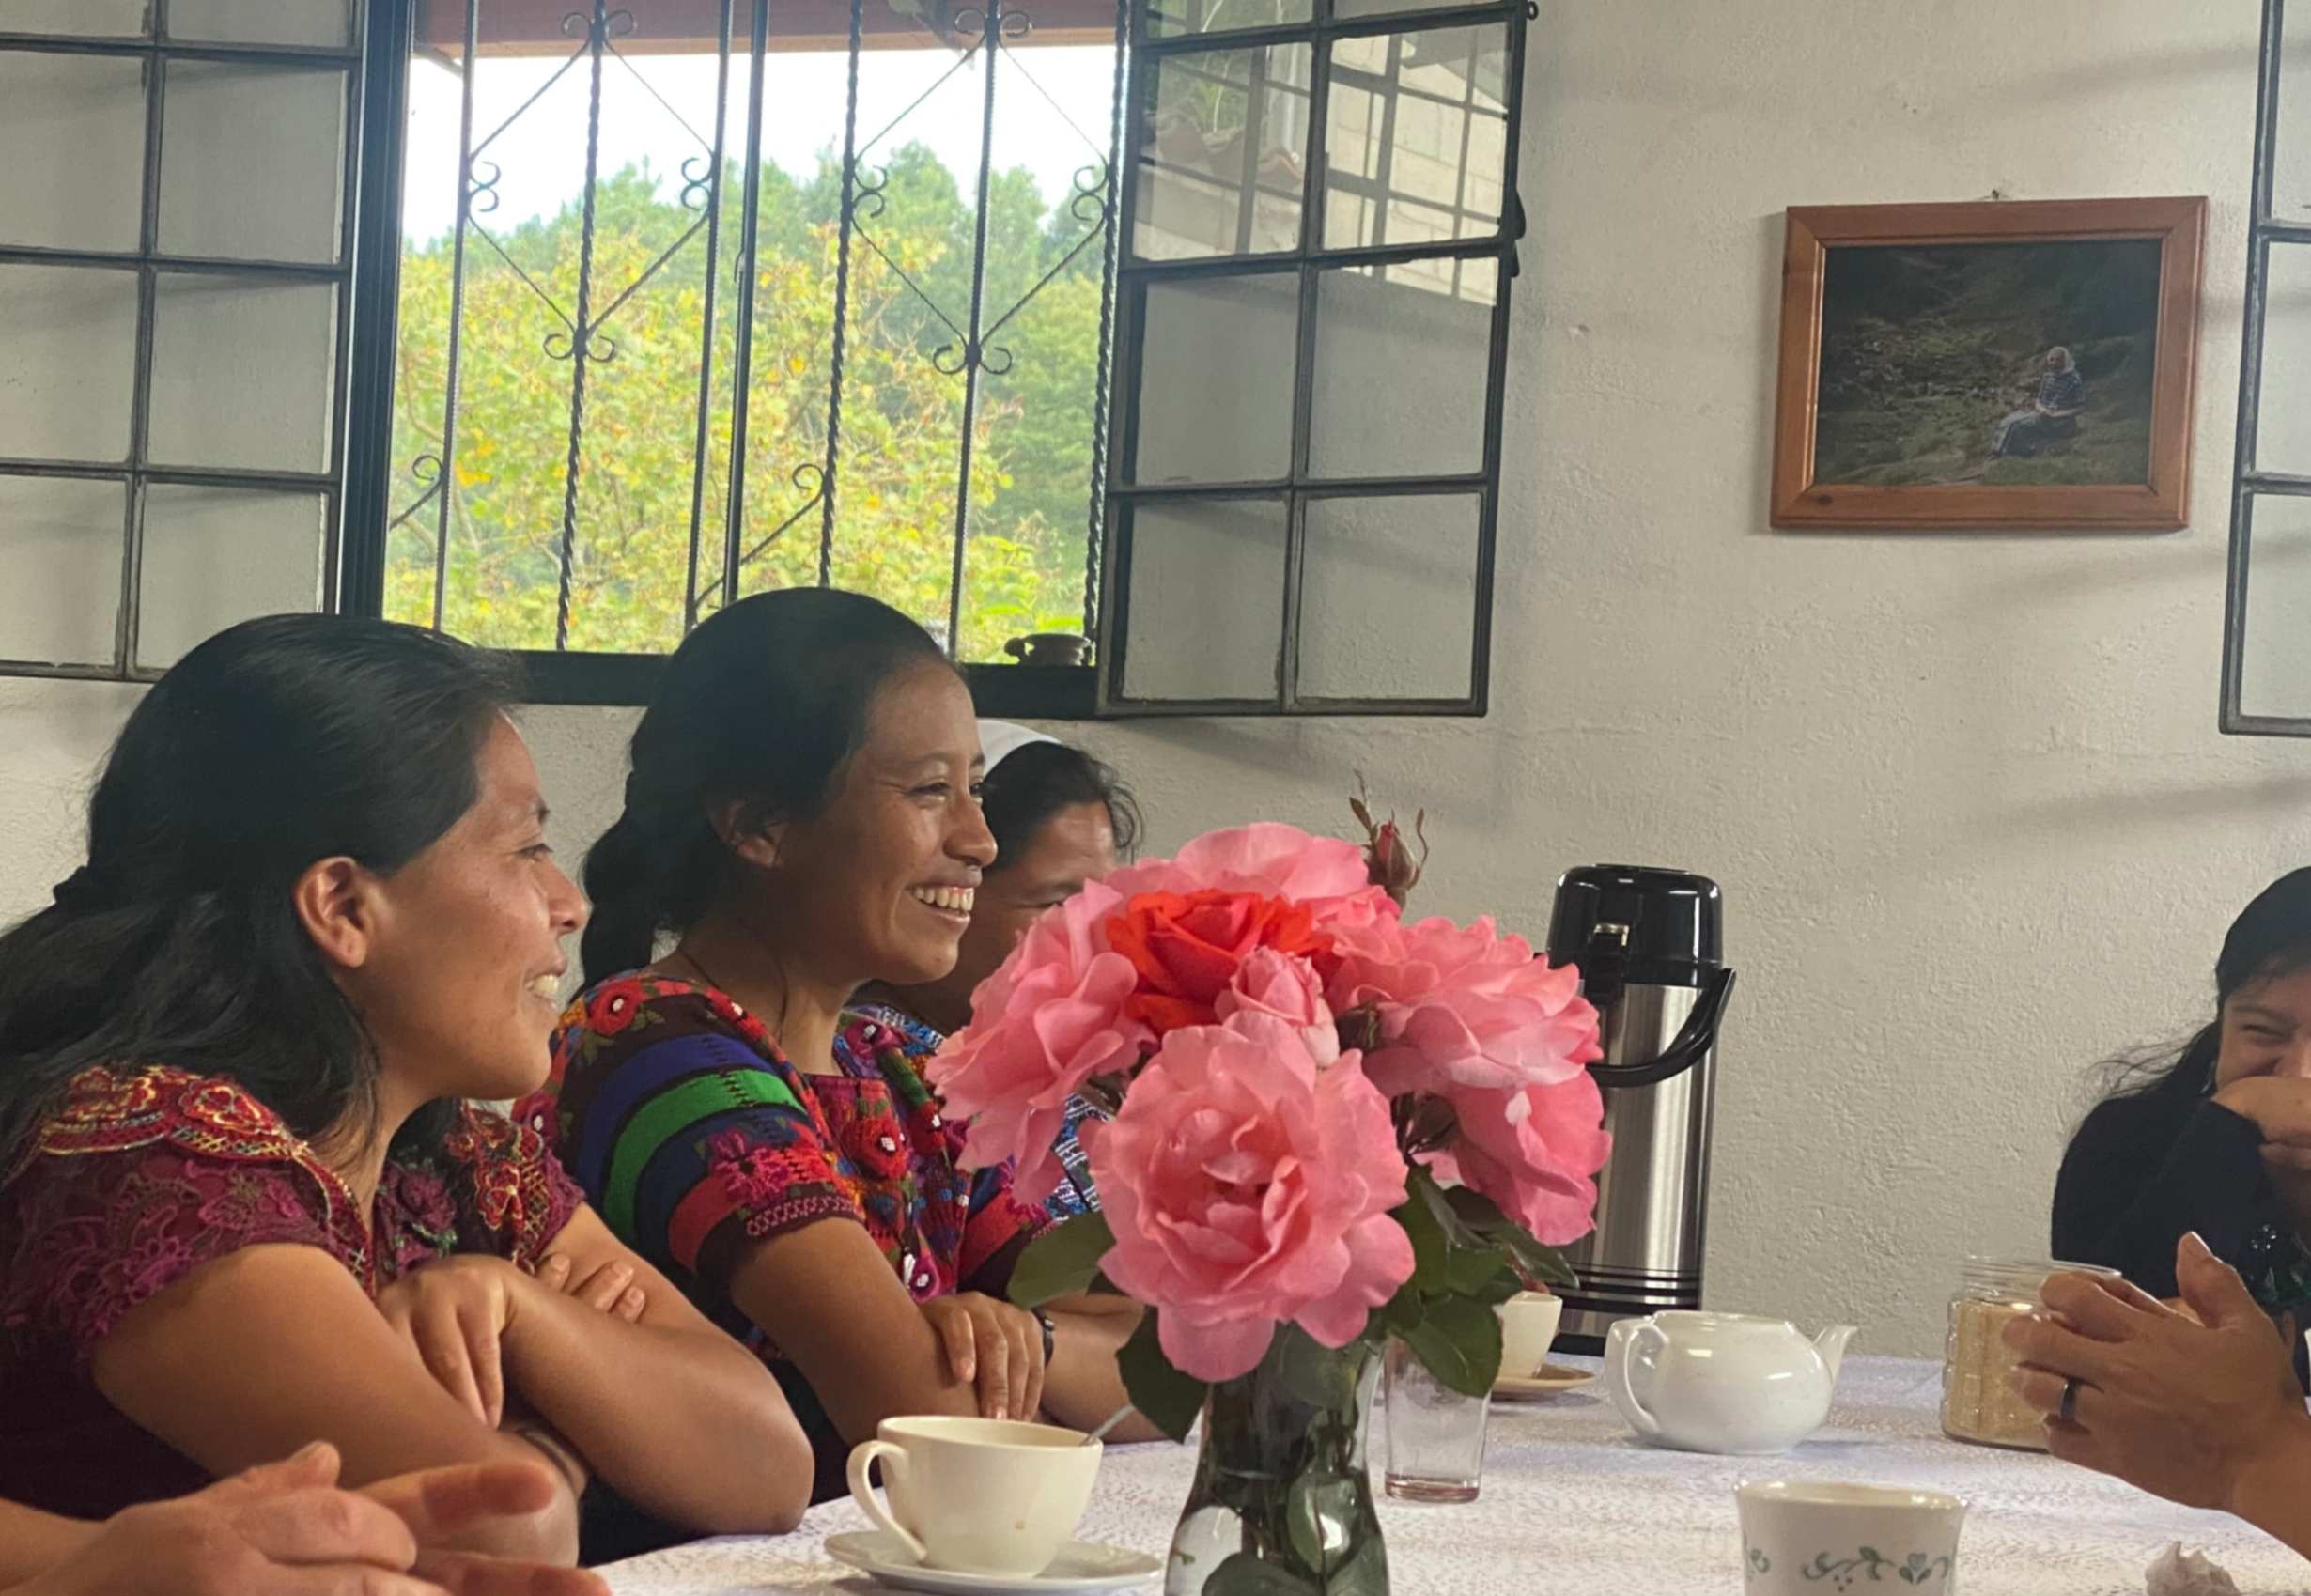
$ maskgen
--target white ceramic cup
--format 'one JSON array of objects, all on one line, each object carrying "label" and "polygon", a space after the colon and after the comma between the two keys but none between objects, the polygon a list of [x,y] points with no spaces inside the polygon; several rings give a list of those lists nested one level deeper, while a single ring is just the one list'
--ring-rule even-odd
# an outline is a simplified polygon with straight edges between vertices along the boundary
[{"label": "white ceramic cup", "polygon": [[1956,1570],[1965,1502],[1941,1493],[1835,1482],[1790,1480],[1743,1483],[1735,1491],[1743,1542],[1745,1588],[1748,1596],[1812,1596],[1873,1581],[1921,1596],[1950,1596],[1957,1589]]},{"label": "white ceramic cup", "polygon": [[1562,1313],[1563,1299],[1543,1292],[1523,1292],[1499,1304],[1497,1309],[1502,1338],[1502,1353],[1498,1373],[1502,1379],[1529,1379],[1540,1374],[1555,1340]]},{"label": "white ceramic cup", "polygon": [[[847,1480],[851,1495],[870,1519],[899,1541],[927,1568],[995,1576],[1031,1577],[1042,1573],[1071,1537],[1085,1510],[1104,1449],[1079,1432],[1041,1424],[925,1415],[884,1419],[875,1439],[861,1443],[849,1455]],[[888,1505],[871,1488],[870,1470],[880,1462]]]}]

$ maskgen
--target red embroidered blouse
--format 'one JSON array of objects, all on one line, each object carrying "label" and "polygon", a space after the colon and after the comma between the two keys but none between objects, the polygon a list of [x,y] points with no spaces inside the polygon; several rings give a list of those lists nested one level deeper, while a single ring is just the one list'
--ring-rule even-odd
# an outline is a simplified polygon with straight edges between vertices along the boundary
[{"label": "red embroidered blouse", "polygon": [[469,1107],[435,1162],[388,1163],[371,1213],[364,1216],[340,1178],[279,1117],[230,1079],[162,1067],[129,1070],[98,1067],[75,1077],[62,1108],[38,1129],[0,1187],[0,1495],[53,1511],[92,1517],[206,1484],[208,1473],[124,1416],[98,1392],[89,1371],[95,1350],[132,1309],[198,1267],[245,1247],[285,1243],[316,1247],[340,1261],[371,1297],[417,1264],[456,1252],[489,1253],[533,1268],[583,1199],[535,1134]]}]

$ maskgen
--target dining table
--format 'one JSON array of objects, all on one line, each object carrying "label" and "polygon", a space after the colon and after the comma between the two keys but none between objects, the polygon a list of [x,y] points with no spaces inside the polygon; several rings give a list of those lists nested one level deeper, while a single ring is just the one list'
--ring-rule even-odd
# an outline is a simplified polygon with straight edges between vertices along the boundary
[{"label": "dining table", "polygon": [[[1786,1456],[1740,1458],[1667,1450],[1637,1441],[1595,1382],[1542,1402],[1492,1401],[1480,1496],[1471,1503],[1430,1506],[1380,1498],[1393,1596],[1729,1596],[1744,1584],[1733,1488],[1745,1480],[1807,1479],[1927,1488],[1957,1495],[1968,1504],[1953,1590],[1966,1596],[2144,1596],[2148,1566],[2173,1542],[2202,1553],[2227,1571],[2244,1596],[2311,1592],[2311,1564],[2256,1529],[2219,1512],[2183,1508],[2040,1453],[1949,1441],[1939,1430],[1940,1362],[1849,1356],[1827,1423]],[[816,1505],[791,1535],[707,1539],[601,1568],[614,1596],[778,1596],[804,1592],[868,1596],[883,1588],[824,1555],[828,1536],[870,1527],[864,1514],[846,1499]],[[1196,1455],[1192,1445],[1109,1446],[1078,1536],[1163,1557],[1187,1493]],[[1376,1407],[1367,1435],[1375,1493],[1385,1466],[1385,1417]],[[1559,1356],[1557,1364],[1593,1372],[1594,1361]]]}]

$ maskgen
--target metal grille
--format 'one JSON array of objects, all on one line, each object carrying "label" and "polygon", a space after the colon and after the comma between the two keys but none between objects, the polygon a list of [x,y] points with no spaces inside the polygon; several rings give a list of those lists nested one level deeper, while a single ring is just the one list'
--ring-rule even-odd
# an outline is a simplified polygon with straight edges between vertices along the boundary
[{"label": "metal grille", "polygon": [[[304,542],[293,566],[313,580],[279,596],[321,608],[332,604],[341,521],[339,448],[344,436],[349,328],[344,297],[350,274],[362,77],[359,8],[347,6],[340,43],[254,42],[194,37],[172,24],[170,0],[147,0],[139,21],[105,26],[119,6],[50,10],[76,33],[0,32],[0,68],[55,74],[61,104],[92,116],[105,114],[101,96],[83,90],[64,62],[134,64],[141,71],[142,155],[132,247],[23,242],[40,230],[71,232],[82,215],[73,204],[23,208],[0,218],[0,296],[25,294],[26,269],[74,275],[95,299],[133,279],[133,330],[121,449],[26,449],[26,437],[0,435],[0,483],[118,485],[123,505],[117,605],[107,658],[27,658],[22,644],[0,639],[0,674],[140,680],[154,678],[192,639],[181,634],[245,617],[231,594],[208,593],[196,617],[147,612],[147,529],[164,517],[178,531],[231,520],[287,526],[287,540]],[[210,130],[225,89],[239,96],[235,116],[263,109],[270,88],[319,89],[338,103],[339,143],[329,147],[336,208],[324,221],[326,243],[295,259],[243,253],[184,212],[203,151],[171,137],[173,81],[189,121]],[[326,289],[329,320],[310,388],[327,383],[326,422],[306,441],[315,461],[302,467],[202,460],[197,432],[181,425],[191,407],[245,403],[248,387],[269,380],[263,369],[191,373],[201,388],[155,400],[156,364],[173,385],[196,317],[247,304],[250,293],[301,287]],[[202,559],[206,536],[187,534],[156,582]],[[29,560],[19,573],[46,601],[65,602],[61,584]],[[165,308],[179,352],[155,359]],[[46,147],[11,150],[12,161],[58,161],[64,152]],[[23,348],[14,350],[17,379],[39,382]],[[84,149],[70,170],[85,180],[96,161]],[[109,366],[109,349],[100,357],[91,339],[89,364]],[[262,171],[242,175],[249,185],[268,180]],[[188,235],[207,247],[181,247]]]},{"label": "metal grille", "polygon": [[[992,383],[1011,374],[1026,322],[1057,280],[1096,273],[1097,339],[1071,415],[1088,459],[1074,510],[1080,577],[1067,585],[1068,620],[1081,627],[1095,599],[1102,503],[1092,488],[1103,457],[1112,298],[1115,126],[1071,119],[1083,162],[1047,225],[1051,262],[1026,282],[1014,262],[990,259],[990,214],[1005,200],[995,157],[999,108],[1029,96],[1066,112],[1036,78],[1034,6],[988,0],[983,8],[924,11],[888,0],[849,0],[845,65],[830,271],[832,306],[811,348],[769,344],[765,296],[783,291],[767,233],[795,226],[796,185],[768,156],[781,108],[768,98],[769,61],[791,45],[768,0],[582,5],[564,17],[551,73],[508,116],[477,116],[477,82],[521,5],[516,0],[467,0],[447,6],[463,37],[457,54],[427,57],[457,71],[460,92],[445,327],[427,328],[402,285],[400,411],[424,416],[430,435],[396,463],[403,486],[387,521],[400,573],[430,567],[422,597],[404,580],[387,592],[384,612],[527,651],[543,697],[632,698],[642,678],[620,666],[663,651],[704,614],[779,578],[766,565],[784,556],[786,579],[835,582],[867,495],[860,418],[861,278],[873,279],[878,315],[897,302],[926,332],[898,352],[918,364],[907,382],[948,384],[936,422],[953,470],[937,535],[946,549],[943,613],[920,613],[957,656],[985,657],[1003,638],[973,634],[966,599],[991,479],[984,451]],[[484,455],[504,443],[475,429],[476,284],[493,282],[493,318],[517,302],[549,329],[518,357],[532,413],[555,413],[558,503],[528,579],[554,597],[530,635],[493,635],[453,597],[462,525]],[[678,581],[649,643],[610,661],[585,628],[589,537],[598,535],[588,495],[618,490],[624,462],[605,450],[648,447],[661,459],[679,453],[688,485],[680,540],[656,544]],[[893,182],[924,104],[961,83],[977,91],[977,138],[966,261],[925,261],[895,230]],[[637,268],[610,263],[606,207],[626,203],[603,155],[606,96],[647,94],[683,131],[677,201],[684,218]],[[493,216],[518,174],[511,151],[531,125],[552,116],[583,176],[575,205],[576,255],[549,270]],[[633,417],[602,421],[604,396],[639,357],[620,345],[666,338],[668,316],[636,325],[653,304],[675,304],[691,380],[679,413],[653,413],[644,439],[625,436]],[[861,99],[861,68],[892,43],[945,53],[944,70],[903,110],[882,118]],[[791,368],[824,374],[823,402],[810,426],[765,424],[766,386]],[[711,100],[679,103],[653,83],[647,49],[711,56]],[[1124,6],[1107,0],[1096,3],[1105,76],[1120,88]],[[412,383],[409,350],[439,333],[438,380]],[[439,6],[417,18],[421,41],[447,33]],[[1086,37],[1085,15],[1068,15],[1068,38]],[[814,559],[799,559],[797,539],[814,539]]]}]

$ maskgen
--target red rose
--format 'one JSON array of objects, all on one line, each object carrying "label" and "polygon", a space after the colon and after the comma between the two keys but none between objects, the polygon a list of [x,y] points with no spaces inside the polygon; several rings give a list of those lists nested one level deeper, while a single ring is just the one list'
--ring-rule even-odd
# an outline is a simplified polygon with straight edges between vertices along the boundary
[{"label": "red rose", "polygon": [[1162,1032],[1183,1026],[1217,1024],[1214,1002],[1228,989],[1244,959],[1260,947],[1315,959],[1330,955],[1331,937],[1315,931],[1310,908],[1288,900],[1245,892],[1204,890],[1190,892],[1151,891],[1133,897],[1107,925],[1109,946],[1131,962],[1140,978],[1139,989],[1126,1003],[1125,1013]]},{"label": "red rose", "polygon": [[616,1035],[628,1027],[638,1013],[645,998],[645,992],[640,980],[628,977],[607,982],[587,999],[586,1023],[589,1030],[600,1035]]}]

